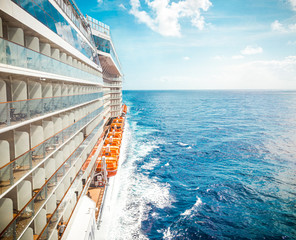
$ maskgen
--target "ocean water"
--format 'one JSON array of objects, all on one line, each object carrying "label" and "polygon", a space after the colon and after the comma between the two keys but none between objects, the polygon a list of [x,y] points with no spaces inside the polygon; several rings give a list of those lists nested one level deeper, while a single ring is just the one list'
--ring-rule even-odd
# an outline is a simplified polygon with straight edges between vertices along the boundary
[{"label": "ocean water", "polygon": [[114,195],[115,202],[110,227],[110,239],[296,239],[296,92],[288,91],[124,91],[123,100],[128,106],[127,122],[125,136],[127,142],[118,175],[118,185]]}]

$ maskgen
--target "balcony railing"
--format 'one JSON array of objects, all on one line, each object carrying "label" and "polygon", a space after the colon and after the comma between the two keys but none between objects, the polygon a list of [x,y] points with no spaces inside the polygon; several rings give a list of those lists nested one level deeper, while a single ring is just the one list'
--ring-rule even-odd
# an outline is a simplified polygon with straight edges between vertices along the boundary
[{"label": "balcony railing", "polygon": [[102,106],[93,112],[82,118],[63,130],[49,138],[40,144],[13,160],[8,163],[0,168],[0,192],[1,194],[8,190],[11,186],[24,176],[42,161],[46,157],[52,154],[52,152],[56,149],[68,139],[77,131],[91,120],[96,116],[102,112],[104,107]]},{"label": "balcony railing", "polygon": [[[86,170],[81,169],[79,174],[76,177],[72,183],[71,182],[72,185],[60,204],[56,210],[53,214],[46,227],[42,233],[41,237],[38,239],[43,240],[49,239],[49,238],[54,230],[55,232],[57,224],[62,217],[67,206],[72,199],[71,195],[75,194],[77,187],[82,180],[83,175]],[[80,158],[80,157],[82,153],[90,143],[99,129],[103,124],[102,120],[100,123],[85,140],[83,144],[79,146],[75,153],[75,157],[73,158],[77,159]],[[92,165],[90,163],[90,165],[88,167]]]},{"label": "balcony railing", "polygon": [[108,76],[105,74],[104,73],[103,79],[105,79],[111,81],[115,81],[119,84],[121,84],[122,80],[122,78],[120,77],[115,78],[110,76]]},{"label": "balcony railing", "polygon": [[118,111],[122,110],[120,109],[122,108],[118,107],[111,106],[111,112]]},{"label": "balcony railing", "polygon": [[[28,225],[27,224],[31,222],[39,212],[40,209],[44,207],[49,196],[56,191],[66,175],[70,172],[71,168],[79,159],[83,150],[87,148],[89,143],[92,139],[97,130],[102,126],[103,122],[102,120],[99,124],[92,132],[84,141],[71,155],[55,173],[35,195],[27,204],[17,215],[13,220],[8,226],[2,234],[1,237],[14,240],[19,238]],[[51,218],[52,221],[56,220],[56,216],[55,214],[59,214],[59,212],[56,212]],[[64,189],[68,189],[71,184],[67,180],[68,186],[64,186]],[[27,223],[25,225],[22,220],[25,218]],[[60,206],[65,207],[64,203]]]},{"label": "balcony railing", "polygon": [[104,87],[111,87],[116,88],[114,87],[118,88],[122,88],[122,86],[121,82],[114,82],[111,84],[104,84]]},{"label": "balcony railing", "polygon": [[[76,4],[72,2],[71,4],[74,4],[71,6],[67,4],[62,0],[55,0],[55,1],[60,7],[64,12],[72,21],[79,29],[88,40],[88,41],[92,42],[90,31],[87,28],[87,23],[84,19],[83,15],[81,14],[79,10],[75,10],[73,5]],[[75,12],[76,14],[73,13]]]},{"label": "balcony railing", "polygon": [[121,94],[114,94],[113,95],[112,94],[110,98],[111,100],[116,99],[121,99]]},{"label": "balcony railing", "polygon": [[111,88],[110,93],[121,93],[121,89],[112,89]]},{"label": "balcony railing", "polygon": [[94,29],[98,31],[107,35],[110,35],[110,27],[107,25],[89,16],[86,16],[86,18],[90,25],[92,29]]},{"label": "balcony railing", "polygon": [[110,91],[103,91],[104,96],[110,94]]},{"label": "balcony railing", "polygon": [[103,79],[101,77],[91,74],[80,69],[76,68],[57,60],[27,48],[4,39],[0,37],[0,63],[6,64],[29,69],[36,70],[69,77],[81,79],[89,81],[96,83],[103,83]]},{"label": "balcony railing", "polygon": [[53,112],[67,108],[90,101],[103,97],[103,92],[98,92],[95,93],[65,96],[44,98],[38,99],[34,99],[15,101],[10,102],[0,103],[0,123],[4,123],[8,126],[22,121],[30,119],[34,117]]}]

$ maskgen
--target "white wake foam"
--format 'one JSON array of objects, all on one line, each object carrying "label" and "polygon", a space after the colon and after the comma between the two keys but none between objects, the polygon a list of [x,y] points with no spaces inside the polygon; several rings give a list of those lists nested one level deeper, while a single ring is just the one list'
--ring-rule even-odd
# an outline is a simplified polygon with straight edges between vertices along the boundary
[{"label": "white wake foam", "polygon": [[188,146],[188,144],[180,142],[177,142],[178,145],[183,146]]},{"label": "white wake foam", "polygon": [[149,170],[153,170],[155,166],[157,166],[159,164],[160,160],[159,158],[151,158],[153,159],[149,162],[145,163],[142,167],[142,169]]},{"label": "white wake foam", "polygon": [[195,203],[191,208],[186,210],[185,212],[180,215],[184,216],[190,216],[194,213],[198,211],[198,208],[202,203],[201,199],[198,197],[197,196],[197,201]]},{"label": "white wake foam", "polygon": [[[166,183],[160,183],[156,177],[152,178],[137,170],[137,162],[141,162],[148,154],[158,147],[159,141],[156,140],[151,142],[141,141],[135,141],[141,138],[146,138],[142,135],[144,134],[148,135],[155,130],[151,129],[140,130],[140,127],[134,124],[130,126],[127,121],[122,147],[123,149],[123,155],[120,156],[120,160],[122,164],[117,174],[114,179],[114,186],[112,190],[112,194],[108,206],[108,210],[103,214],[101,228],[103,228],[104,235],[109,237],[106,239],[146,239],[145,235],[141,232],[141,225],[143,220],[147,219],[151,204],[158,208],[164,208],[170,206],[174,199],[171,198],[170,193],[170,185]],[[142,168],[146,170],[151,170],[161,161],[157,158],[153,158],[148,162],[143,164]],[[134,131],[136,129],[139,131]]]}]

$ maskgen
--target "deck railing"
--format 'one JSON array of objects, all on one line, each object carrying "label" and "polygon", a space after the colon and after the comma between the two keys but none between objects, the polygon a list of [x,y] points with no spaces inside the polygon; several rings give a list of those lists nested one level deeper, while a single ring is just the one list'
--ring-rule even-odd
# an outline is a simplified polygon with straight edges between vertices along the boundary
[{"label": "deck railing", "polygon": [[96,83],[103,83],[102,77],[97,76],[57,60],[48,56],[24,47],[18,44],[9,41],[2,38],[0,38],[0,63],[6,64],[19,67],[31,69],[54,74],[61,75],[73,78],[87,80]]},{"label": "deck railing", "polygon": [[103,96],[103,92],[99,92],[95,93],[75,95],[43,98],[15,101],[0,103],[0,123],[4,123],[8,126],[18,122],[30,119],[34,117],[49,113],[74,106],[80,104],[100,98]]},{"label": "deck railing", "polygon": [[[47,224],[46,228],[43,231],[38,239],[40,239],[44,240],[49,239],[53,231],[56,231],[56,227],[58,223],[62,217],[67,206],[68,206],[69,200],[70,202],[72,198],[71,196],[76,193],[75,192],[79,184],[82,180],[85,171],[83,171],[83,164],[82,162],[81,168],[79,172],[80,173],[76,175],[76,177],[71,184],[67,193],[56,210],[55,211]],[[103,124],[102,120],[99,124],[78,148],[75,153],[75,159],[79,159],[83,152],[94,138],[99,129]],[[88,167],[92,165],[90,163],[90,165]]]},{"label": "deck railing", "polygon": [[70,126],[64,129],[58,133],[49,138],[37,146],[31,149],[25,153],[0,168],[0,182],[1,186],[0,191],[1,194],[5,192],[11,186],[24,176],[42,161],[46,157],[52,154],[52,152],[56,149],[68,139],[79,129],[89,122],[92,119],[103,111],[104,107],[102,105],[101,107],[79,120],[74,123]]}]

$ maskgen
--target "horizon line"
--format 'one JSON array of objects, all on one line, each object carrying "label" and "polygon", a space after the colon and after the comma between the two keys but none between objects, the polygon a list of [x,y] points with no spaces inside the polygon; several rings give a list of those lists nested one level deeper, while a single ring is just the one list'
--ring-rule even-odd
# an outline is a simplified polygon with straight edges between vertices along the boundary
[{"label": "horizon line", "polygon": [[244,88],[238,89],[233,89],[229,88],[231,89],[122,89],[122,91],[296,91],[296,89],[242,89]]}]

